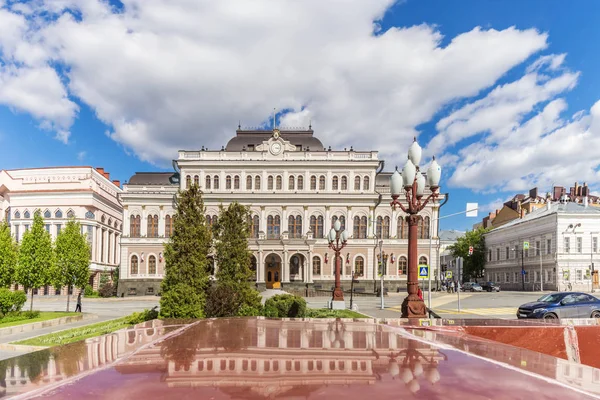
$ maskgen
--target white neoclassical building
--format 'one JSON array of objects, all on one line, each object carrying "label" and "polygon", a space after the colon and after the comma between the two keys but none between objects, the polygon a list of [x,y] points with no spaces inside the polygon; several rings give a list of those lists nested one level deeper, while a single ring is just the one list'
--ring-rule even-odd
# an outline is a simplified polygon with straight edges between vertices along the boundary
[{"label": "white neoclassical building", "polygon": [[[373,291],[378,280],[379,237],[384,242],[383,251],[387,257],[387,267],[384,279],[389,290],[404,289],[406,282],[408,227],[400,210],[392,211],[390,206],[389,173],[382,172],[384,164],[376,151],[334,150],[325,147],[313,134],[313,130],[238,130],[234,137],[220,150],[180,151],[174,163],[176,173],[135,173],[124,186],[121,198],[124,210],[124,224],[121,245],[121,265],[119,295],[141,295],[157,293],[164,271],[163,247],[173,230],[174,196],[192,183],[199,184],[204,194],[207,219],[210,224],[217,218],[219,205],[237,201],[250,207],[252,214],[252,237],[250,241],[256,283],[259,288],[283,287],[287,290],[330,290],[334,279],[334,254],[328,247],[326,236],[335,220],[339,220],[351,236],[342,253],[342,277],[344,288],[348,290],[353,272],[358,276],[357,287],[365,291]],[[436,232],[438,204],[429,204],[422,214],[423,218],[419,231],[419,263],[430,264],[430,232]],[[431,260],[433,270],[437,269],[437,260]]]},{"label": "white neoclassical building", "polygon": [[[80,222],[91,246],[90,265],[90,284],[97,288],[99,280],[99,272],[105,271],[110,272],[120,264],[120,239],[122,227],[122,208],[118,199],[121,190],[119,181],[111,181],[109,173],[102,168],[82,167],[51,167],[0,171],[0,221],[5,219],[10,224],[12,233],[16,240],[20,241],[27,230],[31,227],[35,213],[40,212],[44,219],[46,229],[54,239],[71,217]],[[55,294],[54,288],[47,287],[38,289],[38,294]]]},{"label": "white neoclassical building", "polygon": [[[582,204],[566,201],[557,203],[548,202],[545,206],[534,210],[530,213],[488,232],[485,236],[486,249],[487,253],[485,271],[486,279],[500,284],[503,289],[514,290],[539,290],[542,282],[544,290],[564,290],[590,291],[593,281],[598,289],[597,273],[600,257],[598,242],[600,235],[600,208],[588,206],[586,201]],[[591,263],[595,263],[595,272],[592,277]],[[524,249],[524,242],[528,243],[528,249]]]}]

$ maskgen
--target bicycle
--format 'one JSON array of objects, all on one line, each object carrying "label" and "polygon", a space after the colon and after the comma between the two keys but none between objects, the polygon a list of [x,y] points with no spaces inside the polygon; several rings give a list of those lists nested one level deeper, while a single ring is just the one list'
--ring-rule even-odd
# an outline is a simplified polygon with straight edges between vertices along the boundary
[{"label": "bicycle", "polygon": [[533,287],[533,291],[541,291],[541,284],[539,283],[534,283]]},{"label": "bicycle", "polygon": [[565,291],[567,292],[572,291],[572,284],[569,282],[565,284]]}]

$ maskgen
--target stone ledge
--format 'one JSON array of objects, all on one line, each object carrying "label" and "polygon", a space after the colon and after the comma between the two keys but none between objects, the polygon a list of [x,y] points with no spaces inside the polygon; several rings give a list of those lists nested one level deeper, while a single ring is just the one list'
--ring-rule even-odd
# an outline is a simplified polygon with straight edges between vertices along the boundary
[{"label": "stone ledge", "polygon": [[11,351],[32,352],[46,349],[49,347],[39,346],[19,345],[7,343],[0,343],[0,350]]},{"label": "stone ledge", "polygon": [[3,328],[0,328],[0,337],[15,334],[32,331],[43,328],[67,324],[74,322],[91,319],[98,318],[95,314],[84,313],[79,315],[69,316],[62,317],[44,321],[42,321],[26,324],[17,325]]}]

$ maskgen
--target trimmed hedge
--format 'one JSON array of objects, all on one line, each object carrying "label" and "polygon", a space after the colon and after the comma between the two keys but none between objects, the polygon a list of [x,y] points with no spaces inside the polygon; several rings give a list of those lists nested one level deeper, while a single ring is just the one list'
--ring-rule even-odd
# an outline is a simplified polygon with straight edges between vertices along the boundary
[{"label": "trimmed hedge", "polygon": [[0,312],[3,316],[10,313],[16,313],[20,312],[27,299],[25,292],[21,291],[14,291],[4,288],[0,288]]},{"label": "trimmed hedge", "polygon": [[279,318],[302,318],[306,316],[307,310],[306,301],[301,297],[289,294],[282,294],[280,295],[276,295],[266,300],[264,308],[264,314],[266,317]]}]

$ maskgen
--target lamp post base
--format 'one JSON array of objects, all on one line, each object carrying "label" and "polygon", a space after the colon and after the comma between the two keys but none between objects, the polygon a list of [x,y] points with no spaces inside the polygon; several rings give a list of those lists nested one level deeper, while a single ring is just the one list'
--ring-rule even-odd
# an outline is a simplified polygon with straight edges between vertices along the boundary
[{"label": "lamp post base", "polygon": [[333,292],[333,299],[331,299],[335,302],[336,301],[344,301],[344,297],[342,288],[336,287]]},{"label": "lamp post base", "polygon": [[333,300],[331,303],[331,309],[334,310],[344,310],[346,309],[345,302],[344,300]]},{"label": "lamp post base", "polygon": [[401,306],[401,318],[427,318],[427,312],[426,307],[424,301],[419,298],[415,293],[415,295],[409,294],[404,300]]}]

